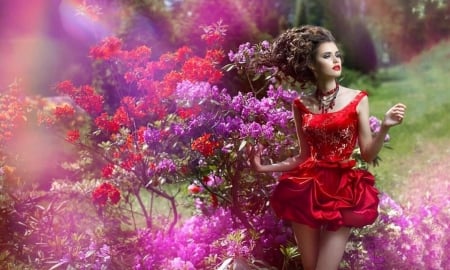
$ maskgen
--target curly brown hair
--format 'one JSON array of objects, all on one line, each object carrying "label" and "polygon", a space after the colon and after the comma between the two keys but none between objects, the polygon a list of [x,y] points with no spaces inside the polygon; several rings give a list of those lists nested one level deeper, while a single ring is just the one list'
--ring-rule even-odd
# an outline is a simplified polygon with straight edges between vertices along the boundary
[{"label": "curly brown hair", "polygon": [[273,43],[271,48],[270,65],[275,66],[286,76],[290,76],[297,81],[303,86],[309,83],[315,83],[316,79],[313,72],[308,66],[313,63],[318,48],[322,43],[329,42],[335,42],[335,39],[329,30],[319,26],[307,25],[289,29],[276,38]]}]

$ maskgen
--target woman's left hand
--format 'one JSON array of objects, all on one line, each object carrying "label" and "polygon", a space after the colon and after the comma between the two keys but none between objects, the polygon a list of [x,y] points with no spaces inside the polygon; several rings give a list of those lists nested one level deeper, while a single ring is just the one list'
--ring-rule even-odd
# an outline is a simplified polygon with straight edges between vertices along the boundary
[{"label": "woman's left hand", "polygon": [[403,103],[398,103],[392,107],[386,112],[385,117],[382,124],[387,127],[391,127],[402,123],[403,120],[406,112],[406,105],[402,104]]}]

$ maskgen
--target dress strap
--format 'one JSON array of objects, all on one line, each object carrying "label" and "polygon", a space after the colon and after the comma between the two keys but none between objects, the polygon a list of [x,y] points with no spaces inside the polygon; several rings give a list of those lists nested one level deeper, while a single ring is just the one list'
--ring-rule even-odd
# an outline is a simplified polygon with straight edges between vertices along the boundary
[{"label": "dress strap", "polygon": [[359,92],[351,102],[351,105],[356,108],[356,107],[363,98],[368,95],[366,91],[364,90],[363,90]]},{"label": "dress strap", "polygon": [[306,107],[300,100],[300,98],[296,98],[295,100],[294,98],[294,103],[295,105],[301,112],[306,113],[310,113],[310,112]]}]

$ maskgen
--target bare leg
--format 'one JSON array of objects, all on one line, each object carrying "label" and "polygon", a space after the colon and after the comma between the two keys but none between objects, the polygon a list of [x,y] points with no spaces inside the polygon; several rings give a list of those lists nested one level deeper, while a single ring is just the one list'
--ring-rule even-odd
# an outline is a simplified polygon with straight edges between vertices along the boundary
[{"label": "bare leg", "polygon": [[319,229],[314,229],[306,225],[296,223],[292,223],[292,226],[297,243],[301,256],[303,268],[305,270],[315,270],[316,268],[317,258],[319,249],[320,231]]},{"label": "bare leg", "polygon": [[329,270],[338,269],[338,268],[343,256],[348,238],[350,234],[350,228],[346,227],[343,227],[336,231],[328,231],[324,230],[321,234],[320,241],[319,251],[317,263],[316,270]]}]

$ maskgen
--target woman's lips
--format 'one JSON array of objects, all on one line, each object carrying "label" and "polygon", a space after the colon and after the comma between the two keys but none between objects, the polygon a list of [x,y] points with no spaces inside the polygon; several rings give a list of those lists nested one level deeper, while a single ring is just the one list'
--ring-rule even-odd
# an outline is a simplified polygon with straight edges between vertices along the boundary
[{"label": "woman's lips", "polygon": [[332,69],[336,71],[342,70],[341,69],[341,67],[339,66],[333,66],[333,68]]}]

